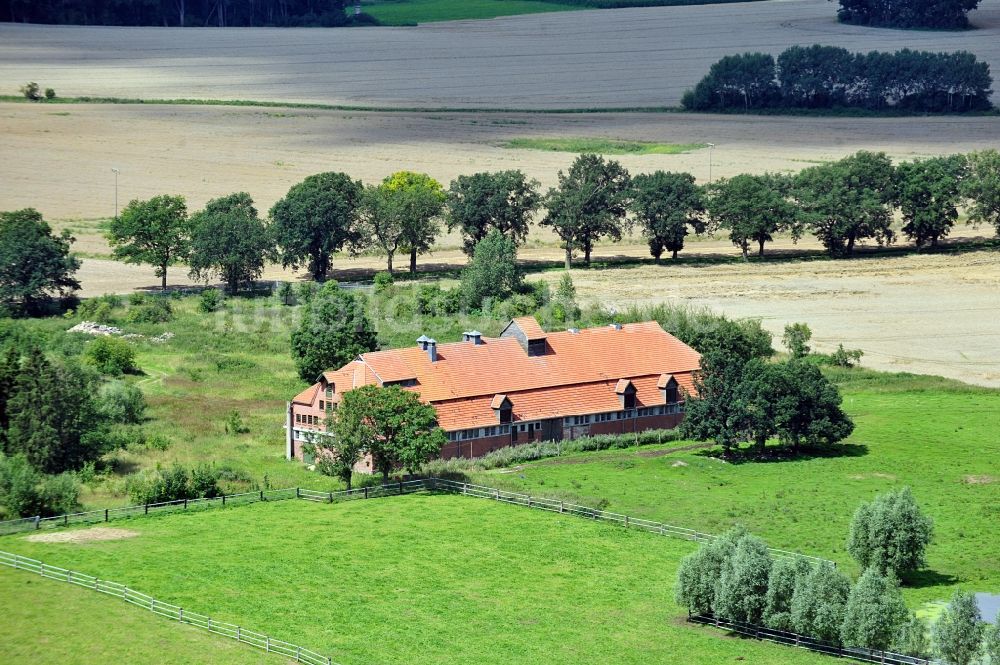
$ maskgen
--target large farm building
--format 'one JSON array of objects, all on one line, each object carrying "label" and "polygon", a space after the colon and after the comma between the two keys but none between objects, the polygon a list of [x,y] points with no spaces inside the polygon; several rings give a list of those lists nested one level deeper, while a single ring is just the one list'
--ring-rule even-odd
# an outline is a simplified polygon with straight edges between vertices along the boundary
[{"label": "large farm building", "polygon": [[475,331],[464,333],[464,341],[440,345],[422,336],[413,347],[366,353],[336,371],[324,372],[317,382],[294,398],[288,405],[286,451],[289,458],[304,459],[302,446],[313,433],[324,431],[324,422],[345,392],[365,384],[396,385],[419,392],[421,399],[435,407],[440,427],[447,432],[448,442],[441,451],[441,458],[480,456],[501,447],[533,441],[570,439],[591,434],[624,433],[677,426],[683,416],[683,393],[692,391],[692,372],[698,368],[699,354],[652,322],[545,333],[533,317],[514,318],[496,338],[487,338]]}]

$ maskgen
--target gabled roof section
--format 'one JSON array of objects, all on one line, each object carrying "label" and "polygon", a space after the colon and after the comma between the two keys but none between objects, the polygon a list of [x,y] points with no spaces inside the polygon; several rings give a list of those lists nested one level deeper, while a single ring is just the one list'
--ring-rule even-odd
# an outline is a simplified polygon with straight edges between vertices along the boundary
[{"label": "gabled roof section", "polygon": [[665,373],[660,376],[657,384],[657,388],[662,389],[666,389],[672,381],[677,386],[677,379],[671,374],[667,374]]},{"label": "gabled roof section", "polygon": [[546,339],[547,335],[534,317],[529,316],[514,318],[508,325],[505,330],[511,326],[515,326],[520,329],[528,341],[533,341]]},{"label": "gabled roof section", "polygon": [[316,399],[316,394],[320,388],[320,384],[314,384],[297,395],[292,400],[293,403],[305,405],[312,405]]},{"label": "gabled roof section", "polygon": [[623,378],[618,381],[615,387],[615,393],[620,395],[630,392],[635,393],[636,389],[632,382],[632,381]]},{"label": "gabled roof section", "polygon": [[[427,353],[415,345],[407,348],[366,353],[358,358],[380,382],[416,379],[416,388],[425,402],[480,396],[491,400],[494,395],[550,387],[597,382],[617,382],[621,377],[659,376],[665,373],[682,373],[696,370],[699,365],[699,354],[666,332],[655,322],[625,324],[620,331],[607,326],[582,330],[576,333],[559,332],[546,335],[549,352],[544,355],[528,356],[516,338],[484,338],[481,345],[461,342],[437,345],[437,362],[431,362]],[[532,317],[524,317],[534,323],[542,331]]]},{"label": "gabled roof section", "polygon": [[498,394],[493,397],[490,405],[492,409],[496,409],[511,408],[511,402],[506,394]]}]

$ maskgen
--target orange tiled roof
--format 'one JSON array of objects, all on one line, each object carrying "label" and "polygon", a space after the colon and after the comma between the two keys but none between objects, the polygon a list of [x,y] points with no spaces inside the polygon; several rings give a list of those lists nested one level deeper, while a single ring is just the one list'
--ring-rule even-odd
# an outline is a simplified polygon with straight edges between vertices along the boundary
[{"label": "orange tiled roof", "polygon": [[514,318],[511,323],[516,324],[519,329],[523,332],[528,340],[537,340],[546,338],[547,335],[534,317],[529,316]]},{"label": "orange tiled roof", "polygon": [[295,396],[292,401],[293,403],[310,405],[314,402],[317,391],[319,390],[320,384],[316,383]]},{"label": "orange tiled roof", "polygon": [[539,356],[528,356],[515,338],[484,338],[483,343],[460,342],[437,345],[437,362],[431,362],[427,352],[416,346],[363,354],[360,359],[384,382],[414,377],[422,398],[429,402],[534,389],[631,377],[691,371],[698,368],[699,354],[666,332],[655,322],[623,325],[619,331],[611,326],[547,334],[549,352]]}]

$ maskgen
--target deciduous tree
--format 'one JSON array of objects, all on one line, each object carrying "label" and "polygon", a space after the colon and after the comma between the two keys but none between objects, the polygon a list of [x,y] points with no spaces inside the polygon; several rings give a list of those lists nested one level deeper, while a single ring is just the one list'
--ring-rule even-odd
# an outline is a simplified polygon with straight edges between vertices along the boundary
[{"label": "deciduous tree", "polygon": [[963,156],[933,158],[901,164],[897,169],[899,183],[897,192],[898,202],[904,221],[903,231],[919,248],[929,243],[934,248],[940,239],[947,236],[958,217],[958,206],[961,201],[961,186],[965,176],[966,162]]},{"label": "deciduous tree", "polygon": [[469,307],[477,309],[482,307],[484,300],[488,298],[502,300],[512,295],[519,290],[522,284],[523,276],[517,264],[516,246],[513,240],[502,234],[498,229],[492,229],[476,246],[472,259],[462,272],[461,285],[465,302]]},{"label": "deciduous tree", "polygon": [[811,331],[806,323],[793,323],[785,325],[782,341],[792,358],[799,359],[806,357],[811,350],[808,343],[811,338]]},{"label": "deciduous tree", "polygon": [[549,190],[545,202],[547,212],[541,224],[550,227],[565,244],[565,268],[570,269],[573,249],[583,249],[585,262],[589,265],[594,243],[602,237],[609,237],[615,240],[621,239],[631,194],[631,180],[627,170],[617,161],[607,160],[597,154],[583,154],[578,157],[566,173],[560,171],[558,175],[558,186]]},{"label": "deciduous tree", "polygon": [[716,539],[700,545],[698,549],[682,559],[678,572],[675,588],[675,595],[677,603],[683,606],[693,615],[712,615],[716,586],[728,559],[735,553],[737,543],[747,534],[746,529],[738,526]]},{"label": "deciduous tree", "polygon": [[969,665],[976,661],[982,650],[982,640],[985,628],[975,597],[972,593],[957,590],[945,609],[932,626],[932,635],[935,651],[949,665]]},{"label": "deciduous tree", "polygon": [[800,216],[798,206],[789,199],[790,180],[786,176],[775,174],[752,175],[742,174],[713,184],[708,202],[708,208],[713,224],[729,230],[729,236],[734,245],[741,249],[744,259],[748,258],[750,243],[758,244],[758,255],[763,256],[765,243],[772,240],[775,233],[789,231],[795,240],[801,235]]},{"label": "deciduous tree", "polygon": [[998,235],[1000,235],[1000,152],[992,149],[973,153],[967,156],[967,177],[963,184],[963,193],[970,201],[968,212],[970,221],[975,224],[986,223],[994,226]]},{"label": "deciduous tree", "polygon": [[850,581],[831,564],[824,562],[817,562],[810,573],[804,577],[796,587],[792,598],[791,607],[792,622],[797,632],[825,642],[840,644],[840,634],[850,588]]},{"label": "deciduous tree", "polygon": [[817,447],[833,445],[850,436],[854,429],[853,421],[841,408],[842,399],[837,387],[826,378],[815,365],[801,361],[791,361],[781,365],[776,380],[771,384],[773,413],[775,430],[782,442],[793,450],[798,450],[800,446]]},{"label": "deciduous tree", "polygon": [[760,539],[748,534],[739,540],[731,557],[726,560],[719,577],[713,604],[713,609],[715,616],[734,621],[752,624],[760,624],[765,610],[769,578],[772,566],[772,559],[765,543]]},{"label": "deciduous tree", "polygon": [[161,289],[167,289],[167,267],[186,259],[190,250],[191,226],[184,198],[180,196],[160,195],[148,200],[133,200],[124,208],[119,216],[111,222],[107,237],[113,249],[113,256],[128,263],[151,265],[155,267],[155,275],[161,278]]},{"label": "deciduous tree", "polygon": [[17,211],[0,213],[0,304],[30,313],[35,312],[42,303],[50,299],[53,294],[66,295],[80,288],[80,284],[74,276],[81,262],[69,251],[74,240],[67,229],[56,236],[37,210],[29,208]]},{"label": "deciduous tree", "polygon": [[241,286],[248,286],[262,274],[265,263],[273,254],[272,237],[267,227],[259,217],[249,194],[241,192],[209,201],[204,210],[197,213],[192,217],[192,244],[190,260],[190,274],[195,279],[207,279],[216,274],[220,275],[226,284],[228,294],[236,294]]},{"label": "deciduous tree", "polygon": [[532,215],[541,205],[538,180],[528,179],[521,170],[509,170],[492,173],[484,172],[459,177],[451,182],[447,198],[449,230],[459,228],[463,237],[463,251],[471,257],[478,243],[495,229],[519,245],[526,240]]},{"label": "deciduous tree", "polygon": [[328,281],[319,292],[304,306],[301,320],[298,327],[291,335],[291,350],[300,378],[312,383],[322,371],[341,368],[360,354],[378,349],[377,334],[366,312],[366,303],[362,294],[340,289],[335,281]]},{"label": "deciduous tree", "polygon": [[801,557],[782,558],[775,561],[772,567],[768,581],[763,620],[764,625],[775,630],[790,632],[794,631],[791,613],[791,603],[796,587],[811,572],[811,567],[807,560]]},{"label": "deciduous tree", "polygon": [[895,579],[885,575],[875,568],[868,568],[861,576],[852,588],[847,601],[841,633],[841,638],[844,645],[865,648],[878,651],[888,650],[893,644],[901,627],[908,620],[908,611],[906,605]]},{"label": "deciduous tree", "polygon": [[673,259],[684,246],[684,240],[689,232],[689,227],[697,233],[703,232],[706,228],[704,217],[705,207],[703,194],[691,174],[657,171],[650,174],[641,174],[633,177],[633,194],[631,202],[631,211],[643,229],[650,247],[650,252],[658,264],[664,251],[671,251]]},{"label": "deciduous tree", "polygon": [[870,503],[862,503],[855,513],[851,524],[847,547],[848,551],[862,568],[873,568],[901,579],[920,568],[925,562],[925,551],[932,538],[933,521],[923,513],[907,486],[899,490],[882,493]]},{"label": "deciduous tree", "polygon": [[363,188],[361,181],[354,181],[346,173],[328,172],[310,176],[290,189],[286,196],[274,204],[270,211],[273,232],[283,267],[297,269],[304,264],[316,281],[324,282],[331,267],[333,255],[347,245],[358,241],[358,214]]}]

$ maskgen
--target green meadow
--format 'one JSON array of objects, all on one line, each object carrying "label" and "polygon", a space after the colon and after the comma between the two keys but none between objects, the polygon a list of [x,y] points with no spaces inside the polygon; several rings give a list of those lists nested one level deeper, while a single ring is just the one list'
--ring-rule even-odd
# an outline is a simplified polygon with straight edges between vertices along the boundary
[{"label": "green meadow", "polygon": [[362,10],[374,17],[383,25],[396,26],[414,25],[422,23],[456,20],[487,19],[505,16],[585,9],[582,7],[539,0],[463,0],[459,3],[452,0],[376,0],[362,3]]}]

